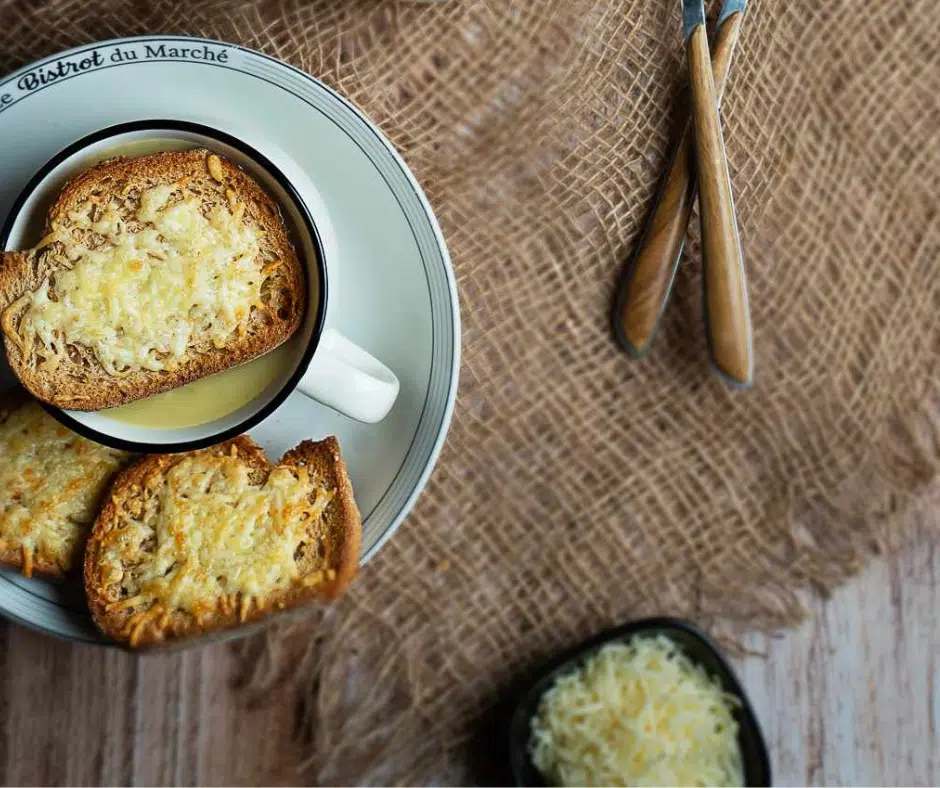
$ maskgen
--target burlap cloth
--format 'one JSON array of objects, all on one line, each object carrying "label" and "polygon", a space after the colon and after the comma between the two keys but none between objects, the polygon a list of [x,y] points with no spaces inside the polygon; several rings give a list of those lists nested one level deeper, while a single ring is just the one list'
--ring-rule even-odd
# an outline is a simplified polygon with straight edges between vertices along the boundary
[{"label": "burlap cloth", "polygon": [[485,711],[536,660],[607,624],[655,612],[762,627],[792,624],[801,617],[800,590],[838,585],[890,538],[905,506],[934,478],[940,458],[934,420],[940,304],[940,5],[934,0],[896,0],[879,3],[753,0],[722,112],[750,284],[757,356],[755,390],[730,392],[708,370],[701,317],[698,246],[691,243],[653,353],[643,362],[631,362],[614,347],[608,321],[614,281],[635,240],[663,167],[683,76],[678,0],[634,0],[413,5],[330,0],[271,3],[0,0],[0,72],[81,42],[141,33],[188,33],[236,41],[284,58],[341,89],[378,122],[402,151],[437,210],[453,256],[462,304],[464,358],[455,420],[440,463],[415,512],[338,607],[246,650],[262,683],[290,673],[310,683],[306,717],[312,779],[324,782],[474,779],[463,767]]}]

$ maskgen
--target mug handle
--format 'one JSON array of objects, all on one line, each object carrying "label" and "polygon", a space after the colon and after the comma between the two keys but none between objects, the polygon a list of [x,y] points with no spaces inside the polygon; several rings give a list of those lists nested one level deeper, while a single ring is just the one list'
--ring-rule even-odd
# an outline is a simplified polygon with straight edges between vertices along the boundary
[{"label": "mug handle", "polygon": [[355,420],[366,423],[377,423],[387,415],[396,400],[400,387],[398,379],[391,370],[366,351],[333,329],[326,329],[322,335],[318,347],[306,372],[296,387],[300,392],[326,405]]}]

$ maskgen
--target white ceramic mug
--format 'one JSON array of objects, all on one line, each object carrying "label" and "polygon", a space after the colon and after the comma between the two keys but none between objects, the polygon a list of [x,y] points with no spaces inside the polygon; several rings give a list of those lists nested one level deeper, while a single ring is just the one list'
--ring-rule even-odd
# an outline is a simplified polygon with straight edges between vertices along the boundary
[{"label": "white ceramic mug", "polygon": [[260,146],[252,140],[237,139],[208,125],[170,120],[131,122],[103,129],[67,147],[46,164],[21,193],[0,236],[0,249],[13,250],[28,248],[36,243],[48,208],[69,178],[107,157],[168,147],[185,148],[203,147],[215,151],[251,174],[278,203],[306,272],[308,307],[300,328],[280,352],[286,354],[283,366],[262,392],[235,411],[203,423],[184,427],[144,426],[119,420],[106,410],[90,412],[48,408],[53,415],[75,431],[101,443],[138,452],[174,452],[204,447],[240,434],[270,415],[295,389],[353,419],[372,424],[384,418],[394,404],[399,390],[399,381],[390,369],[330,326],[329,290],[339,277],[337,244],[325,205],[308,176],[285,155],[267,144]]}]

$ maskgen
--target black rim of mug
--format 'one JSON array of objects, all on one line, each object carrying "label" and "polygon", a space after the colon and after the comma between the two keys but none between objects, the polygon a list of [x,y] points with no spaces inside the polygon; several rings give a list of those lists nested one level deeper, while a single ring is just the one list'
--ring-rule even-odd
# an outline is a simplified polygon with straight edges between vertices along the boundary
[{"label": "black rim of mug", "polygon": [[[116,124],[92,133],[63,148],[34,175],[17,197],[0,232],[0,249],[5,249],[16,221],[28,200],[47,176],[62,163],[85,148],[109,138],[136,131],[180,131],[198,134],[236,149],[268,173],[286,193],[298,211],[316,252],[316,265],[320,280],[316,319],[311,334],[298,365],[281,387],[258,411],[229,428],[196,439],[164,443],[128,440],[111,435],[89,426],[62,409],[43,402],[39,402],[54,418],[83,437],[114,448],[136,453],[176,453],[202,449],[223,442],[243,433],[260,423],[275,411],[293,391],[305,373],[318,346],[324,329],[328,287],[325,257],[321,238],[308,207],[292,183],[268,158],[251,146],[234,136],[202,124],[189,121],[152,119]],[[309,271],[307,263],[302,266],[306,285],[309,290]]]}]

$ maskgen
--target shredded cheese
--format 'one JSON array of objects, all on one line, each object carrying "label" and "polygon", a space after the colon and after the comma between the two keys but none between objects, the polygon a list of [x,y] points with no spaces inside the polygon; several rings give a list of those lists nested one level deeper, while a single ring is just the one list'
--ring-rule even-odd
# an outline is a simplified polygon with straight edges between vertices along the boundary
[{"label": "shredded cheese", "polygon": [[738,701],[694,663],[667,636],[637,637],[626,643],[609,643],[574,672],[561,676],[543,698],[532,723],[529,749],[534,765],[551,784],[563,786],[743,786],[742,763],[733,711]]},{"label": "shredded cheese", "polygon": [[261,308],[262,264],[259,233],[243,219],[245,205],[217,206],[205,213],[199,198],[187,195],[181,183],[155,186],[142,192],[136,218],[127,221],[123,202],[111,201],[102,208],[89,204],[85,210],[72,212],[68,218],[76,229],[102,240],[91,248],[66,234],[61,236],[72,267],[55,272],[33,292],[28,294],[18,334],[24,348],[40,340],[46,362],[56,364],[65,356],[65,345],[89,347],[108,374],[117,375],[139,369],[155,371],[173,368],[196,344],[208,341],[222,348],[236,331],[243,334],[253,308]]},{"label": "shredded cheese", "polygon": [[124,463],[128,455],[91,442],[71,432],[52,418],[34,401],[15,410],[0,422],[0,536],[5,544],[18,546],[22,554],[23,573],[30,576],[36,555],[65,569],[69,568],[87,529],[94,519],[99,498],[112,476]]},{"label": "shredded cheese", "polygon": [[131,608],[139,610],[130,621],[139,634],[145,624],[170,610],[182,610],[199,617],[210,612],[236,610],[242,620],[269,595],[302,580],[295,554],[302,543],[310,540],[310,525],[320,518],[332,498],[332,493],[320,487],[310,501],[313,485],[305,467],[275,467],[264,484],[251,483],[249,466],[236,456],[219,456],[205,452],[185,457],[170,467],[144,503],[139,517],[126,516],[125,522],[111,533],[102,556],[105,583],[119,584],[127,596],[109,607],[113,611]]}]

